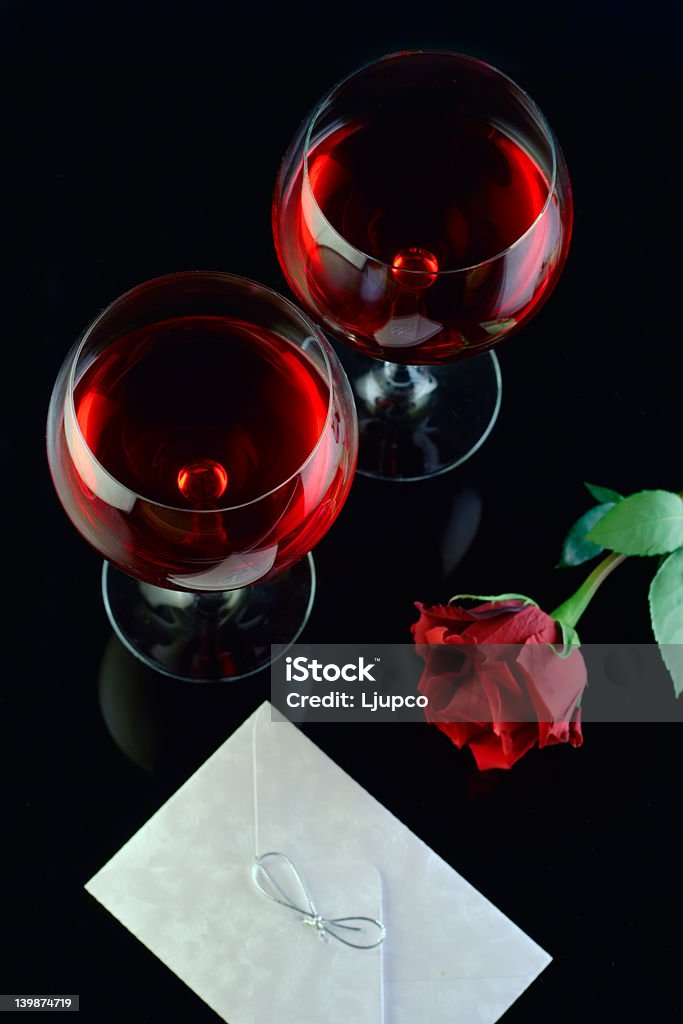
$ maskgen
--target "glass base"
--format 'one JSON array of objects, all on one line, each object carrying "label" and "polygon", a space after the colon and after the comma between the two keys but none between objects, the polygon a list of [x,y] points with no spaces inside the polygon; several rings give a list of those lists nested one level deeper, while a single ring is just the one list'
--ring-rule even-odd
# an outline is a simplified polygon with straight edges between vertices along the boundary
[{"label": "glass base", "polygon": [[310,554],[291,568],[268,581],[234,591],[189,593],[162,588],[139,581],[106,562],[103,567],[102,586],[105,608],[114,631],[125,646],[148,666],[166,675],[186,681],[213,682],[242,679],[268,667],[271,662],[271,645],[276,644],[287,648],[296,642],[309,618],[315,591],[315,569]]},{"label": "glass base", "polygon": [[502,382],[499,361],[493,352],[441,366],[404,366],[375,360],[339,344],[336,348],[353,388],[359,420],[360,443],[357,473],[368,477],[405,482],[421,480],[444,473],[462,464],[480,448],[492,430],[499,413],[502,394]]}]

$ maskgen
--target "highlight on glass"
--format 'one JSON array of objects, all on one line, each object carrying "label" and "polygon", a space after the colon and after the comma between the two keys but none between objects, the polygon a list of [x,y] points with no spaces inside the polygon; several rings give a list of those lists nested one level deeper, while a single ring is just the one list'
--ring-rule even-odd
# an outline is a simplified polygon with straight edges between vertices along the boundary
[{"label": "highlight on glass", "polygon": [[353,478],[358,444],[356,416],[349,384],[336,356],[320,331],[290,302],[262,285],[223,272],[176,273],[144,283],[117,299],[93,321],[65,359],[54,388],[48,418],[48,457],[56,492],[74,526],[105,559],[103,589],[106,608],[117,634],[133,652],[156,669],[180,678],[208,680],[240,678],[268,665],[271,644],[290,644],[297,638],[310,613],[316,579],[310,552],[338,516]]},{"label": "highlight on glass", "polygon": [[273,204],[273,229],[278,258],[291,289],[314,319],[348,347],[342,358],[354,388],[361,427],[360,473],[402,480],[417,479],[448,470],[474,453],[493,427],[500,405],[500,372],[493,348],[529,321],[550,295],[566,260],[572,225],[571,189],[564,159],[547,121],[529,96],[504,73],[477,59],[454,53],[410,51],[387,56],[358,70],[334,87],[321,101],[293,139],[279,170]]}]

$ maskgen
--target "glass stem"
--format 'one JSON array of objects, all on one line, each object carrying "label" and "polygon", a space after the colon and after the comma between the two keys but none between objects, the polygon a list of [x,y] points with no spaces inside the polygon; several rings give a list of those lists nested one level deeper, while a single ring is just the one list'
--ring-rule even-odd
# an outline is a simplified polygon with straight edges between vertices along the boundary
[{"label": "glass stem", "polygon": [[207,591],[197,592],[196,608],[199,614],[200,618],[208,622],[225,622],[243,602],[247,594],[245,588],[226,591],[217,591],[213,592]]},{"label": "glass stem", "polygon": [[425,378],[433,378],[427,367],[398,364],[384,361],[381,366],[384,379],[388,390],[420,387],[424,385]]},{"label": "glass stem", "polygon": [[430,402],[438,383],[436,377],[429,367],[397,364],[389,362],[377,362],[371,369],[355,382],[357,394],[364,400],[368,410],[372,413],[387,416],[413,417],[420,414]]}]

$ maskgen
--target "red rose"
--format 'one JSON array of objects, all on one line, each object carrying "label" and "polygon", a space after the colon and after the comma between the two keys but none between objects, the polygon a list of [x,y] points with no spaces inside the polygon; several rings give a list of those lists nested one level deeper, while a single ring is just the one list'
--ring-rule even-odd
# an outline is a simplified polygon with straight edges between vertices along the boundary
[{"label": "red rose", "polygon": [[448,735],[458,747],[469,746],[479,769],[509,768],[536,744],[540,747],[566,742],[578,747],[582,740],[578,703],[587,681],[586,665],[578,648],[563,658],[558,651],[562,649],[562,631],[559,624],[537,606],[522,599],[491,600],[470,609],[454,606],[427,606],[417,603],[421,618],[411,627],[417,647],[426,664],[418,688],[430,700],[425,712],[427,719]]}]

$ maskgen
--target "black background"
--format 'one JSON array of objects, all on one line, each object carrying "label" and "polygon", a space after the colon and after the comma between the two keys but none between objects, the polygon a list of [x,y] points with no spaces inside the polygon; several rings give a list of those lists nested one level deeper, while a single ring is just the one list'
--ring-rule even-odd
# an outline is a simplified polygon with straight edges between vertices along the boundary
[{"label": "black background", "polygon": [[[564,277],[541,314],[500,352],[505,388],[501,419],[486,446],[463,469],[431,482],[401,486],[357,480],[341,519],[315,552],[321,586],[304,640],[407,642],[416,600],[441,601],[458,592],[522,591],[551,609],[580,583],[581,570],[553,570],[565,528],[588,504],[583,479],[629,491],[651,486],[681,489],[679,55],[680,5],[659,0],[646,5],[420,2],[270,3],[70,3],[2,5],[5,254],[22,275],[17,285],[4,276],[2,454],[5,465],[3,548],[5,602],[1,714],[18,747],[4,774],[0,986],[2,993],[80,993],[83,1022],[215,1022],[217,1016],[83,891],[83,884],[268,693],[267,676],[224,687],[190,687],[147,675],[112,640],[99,595],[100,561],[69,525],[54,495],[44,459],[44,420],[52,381],[72,340],[101,307],[137,282],[178,269],[222,269],[258,279],[286,292],[270,236],[270,196],[280,157],[300,120],[334,80],[366,61],[400,48],[454,49],[488,59],[525,86],[550,120],[565,151],[575,191],[576,231]],[[476,774],[471,757],[429,726],[310,727],[313,739],[554,956],[554,962],[504,1017],[506,1023],[632,1018],[639,1011],[663,1022],[680,1018],[680,726],[586,726],[584,748],[533,751],[509,773]],[[653,565],[633,559],[611,577],[581,622],[585,642],[649,641],[646,587]]]}]

